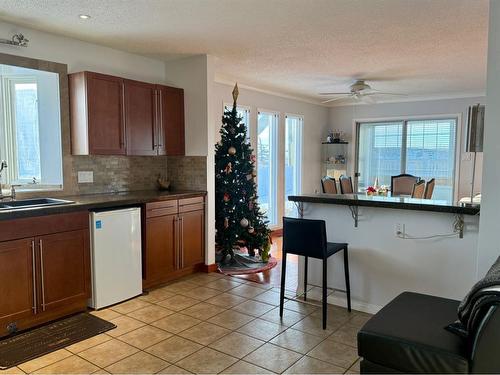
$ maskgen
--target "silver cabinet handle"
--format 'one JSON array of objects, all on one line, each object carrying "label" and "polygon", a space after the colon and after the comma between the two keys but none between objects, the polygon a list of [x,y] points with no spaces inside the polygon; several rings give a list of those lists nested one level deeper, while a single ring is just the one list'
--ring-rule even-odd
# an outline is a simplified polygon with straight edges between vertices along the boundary
[{"label": "silver cabinet handle", "polygon": [[32,268],[33,284],[32,289],[33,287],[33,307],[32,307],[34,314],[37,314],[37,301],[36,280],[36,271],[35,250],[35,241],[33,240],[31,241],[32,261]]},{"label": "silver cabinet handle", "polygon": [[176,269],[179,269],[180,267],[180,254],[179,250],[180,246],[179,241],[179,218],[177,217],[173,220],[175,220],[174,237],[175,235],[175,255],[176,259],[175,264]]},{"label": "silver cabinet handle", "polygon": [[44,281],[44,269],[43,250],[43,243],[42,239],[39,239],[40,258],[41,278],[41,283],[42,303],[42,311],[46,310],[45,298]]},{"label": "silver cabinet handle", "polygon": [[179,217],[180,223],[180,235],[179,233],[180,246],[181,258],[180,256],[181,262],[181,268],[184,268],[184,260],[183,235],[183,217]]}]

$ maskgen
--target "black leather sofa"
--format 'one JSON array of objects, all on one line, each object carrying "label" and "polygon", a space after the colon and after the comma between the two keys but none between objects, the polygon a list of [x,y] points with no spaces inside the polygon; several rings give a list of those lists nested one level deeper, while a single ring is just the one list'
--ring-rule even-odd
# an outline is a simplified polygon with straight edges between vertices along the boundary
[{"label": "black leather sofa", "polygon": [[459,301],[405,291],[383,308],[366,323],[358,333],[358,350],[361,360],[361,373],[500,373],[500,305],[493,305],[484,313],[474,332],[470,332],[467,339],[443,329],[449,324],[456,320]]}]

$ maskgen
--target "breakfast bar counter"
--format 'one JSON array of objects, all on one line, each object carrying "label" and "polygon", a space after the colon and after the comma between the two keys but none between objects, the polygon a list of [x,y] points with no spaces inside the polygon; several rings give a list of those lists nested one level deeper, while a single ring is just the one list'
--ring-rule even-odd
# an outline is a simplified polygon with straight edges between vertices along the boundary
[{"label": "breakfast bar counter", "polygon": [[[351,296],[354,309],[374,313],[403,291],[411,291],[457,299],[461,299],[477,279],[477,241],[479,226],[479,207],[463,207],[442,201],[414,199],[406,197],[390,197],[347,194],[341,195],[319,194],[289,196],[289,199],[297,205],[297,217],[325,220],[328,242],[349,243],[349,264],[351,279]],[[329,258],[328,286],[338,290],[345,290],[342,255],[335,254]],[[309,284],[321,285],[322,270],[320,262],[309,259]],[[329,298],[330,303],[345,305],[345,296],[340,292],[334,292]],[[299,294],[302,284],[304,261],[299,256]],[[310,299],[319,294],[313,291],[307,294]]]}]

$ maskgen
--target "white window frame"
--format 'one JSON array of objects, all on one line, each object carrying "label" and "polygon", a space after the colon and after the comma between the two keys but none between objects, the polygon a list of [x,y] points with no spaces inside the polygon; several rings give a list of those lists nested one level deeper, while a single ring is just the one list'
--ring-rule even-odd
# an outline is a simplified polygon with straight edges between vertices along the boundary
[{"label": "white window frame", "polygon": [[19,75],[4,75],[1,82],[2,90],[2,98],[1,103],[4,115],[1,122],[0,130],[3,141],[0,151],[0,159],[4,159],[8,161],[8,166],[5,175],[5,182],[8,184],[27,185],[33,181],[30,179],[19,179],[18,172],[17,154],[16,150],[17,144],[15,140],[15,123],[16,123],[13,97],[13,92],[12,91],[16,83],[33,83],[37,85],[37,92],[39,83],[35,76]]},{"label": "white window frame", "polygon": [[[463,118],[462,113],[456,113],[452,114],[434,114],[424,115],[388,117],[372,118],[361,118],[353,119],[352,125],[354,137],[354,141],[351,146],[354,157],[350,172],[354,176],[358,172],[359,152],[359,129],[358,124],[362,123],[381,122],[401,122],[405,123],[411,121],[433,120],[452,119],[456,119],[456,134],[454,155],[455,159],[453,182],[453,200],[454,202],[458,201],[459,188],[461,164],[461,153]],[[355,192],[357,190],[358,178],[353,178]]]},{"label": "white window frame", "polygon": [[298,163],[299,173],[297,173],[296,180],[295,182],[298,189],[297,195],[302,193],[303,167],[303,150],[304,144],[303,140],[304,122],[304,116],[302,115],[291,113],[285,113],[284,116],[282,130],[280,134],[280,138],[282,141],[280,147],[281,152],[280,152],[282,163],[280,168],[283,174],[281,186],[282,186],[282,191],[279,193],[281,197],[282,201],[280,205],[282,211],[280,216],[281,220],[284,215],[286,202],[285,197],[285,155],[286,149],[285,145],[286,141],[286,121],[288,117],[292,117],[300,119],[300,126],[298,132],[299,143],[297,159],[298,159]]}]

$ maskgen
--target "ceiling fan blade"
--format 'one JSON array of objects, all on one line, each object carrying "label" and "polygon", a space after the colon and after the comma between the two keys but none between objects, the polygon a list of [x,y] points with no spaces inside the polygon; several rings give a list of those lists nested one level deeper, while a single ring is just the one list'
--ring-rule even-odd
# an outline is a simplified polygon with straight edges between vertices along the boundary
[{"label": "ceiling fan blade", "polygon": [[339,100],[352,98],[352,95],[347,95],[349,96],[343,96],[330,99],[329,99],[325,101],[321,102],[321,104],[324,104]]},{"label": "ceiling fan blade", "polygon": [[327,92],[325,93],[320,93],[317,95],[322,95],[326,96],[331,95],[349,95],[352,93],[350,92]]},{"label": "ceiling fan blade", "polygon": [[364,96],[382,95],[395,96],[408,96],[408,94],[395,93],[391,93],[378,91],[374,90],[376,91],[362,94]]}]

